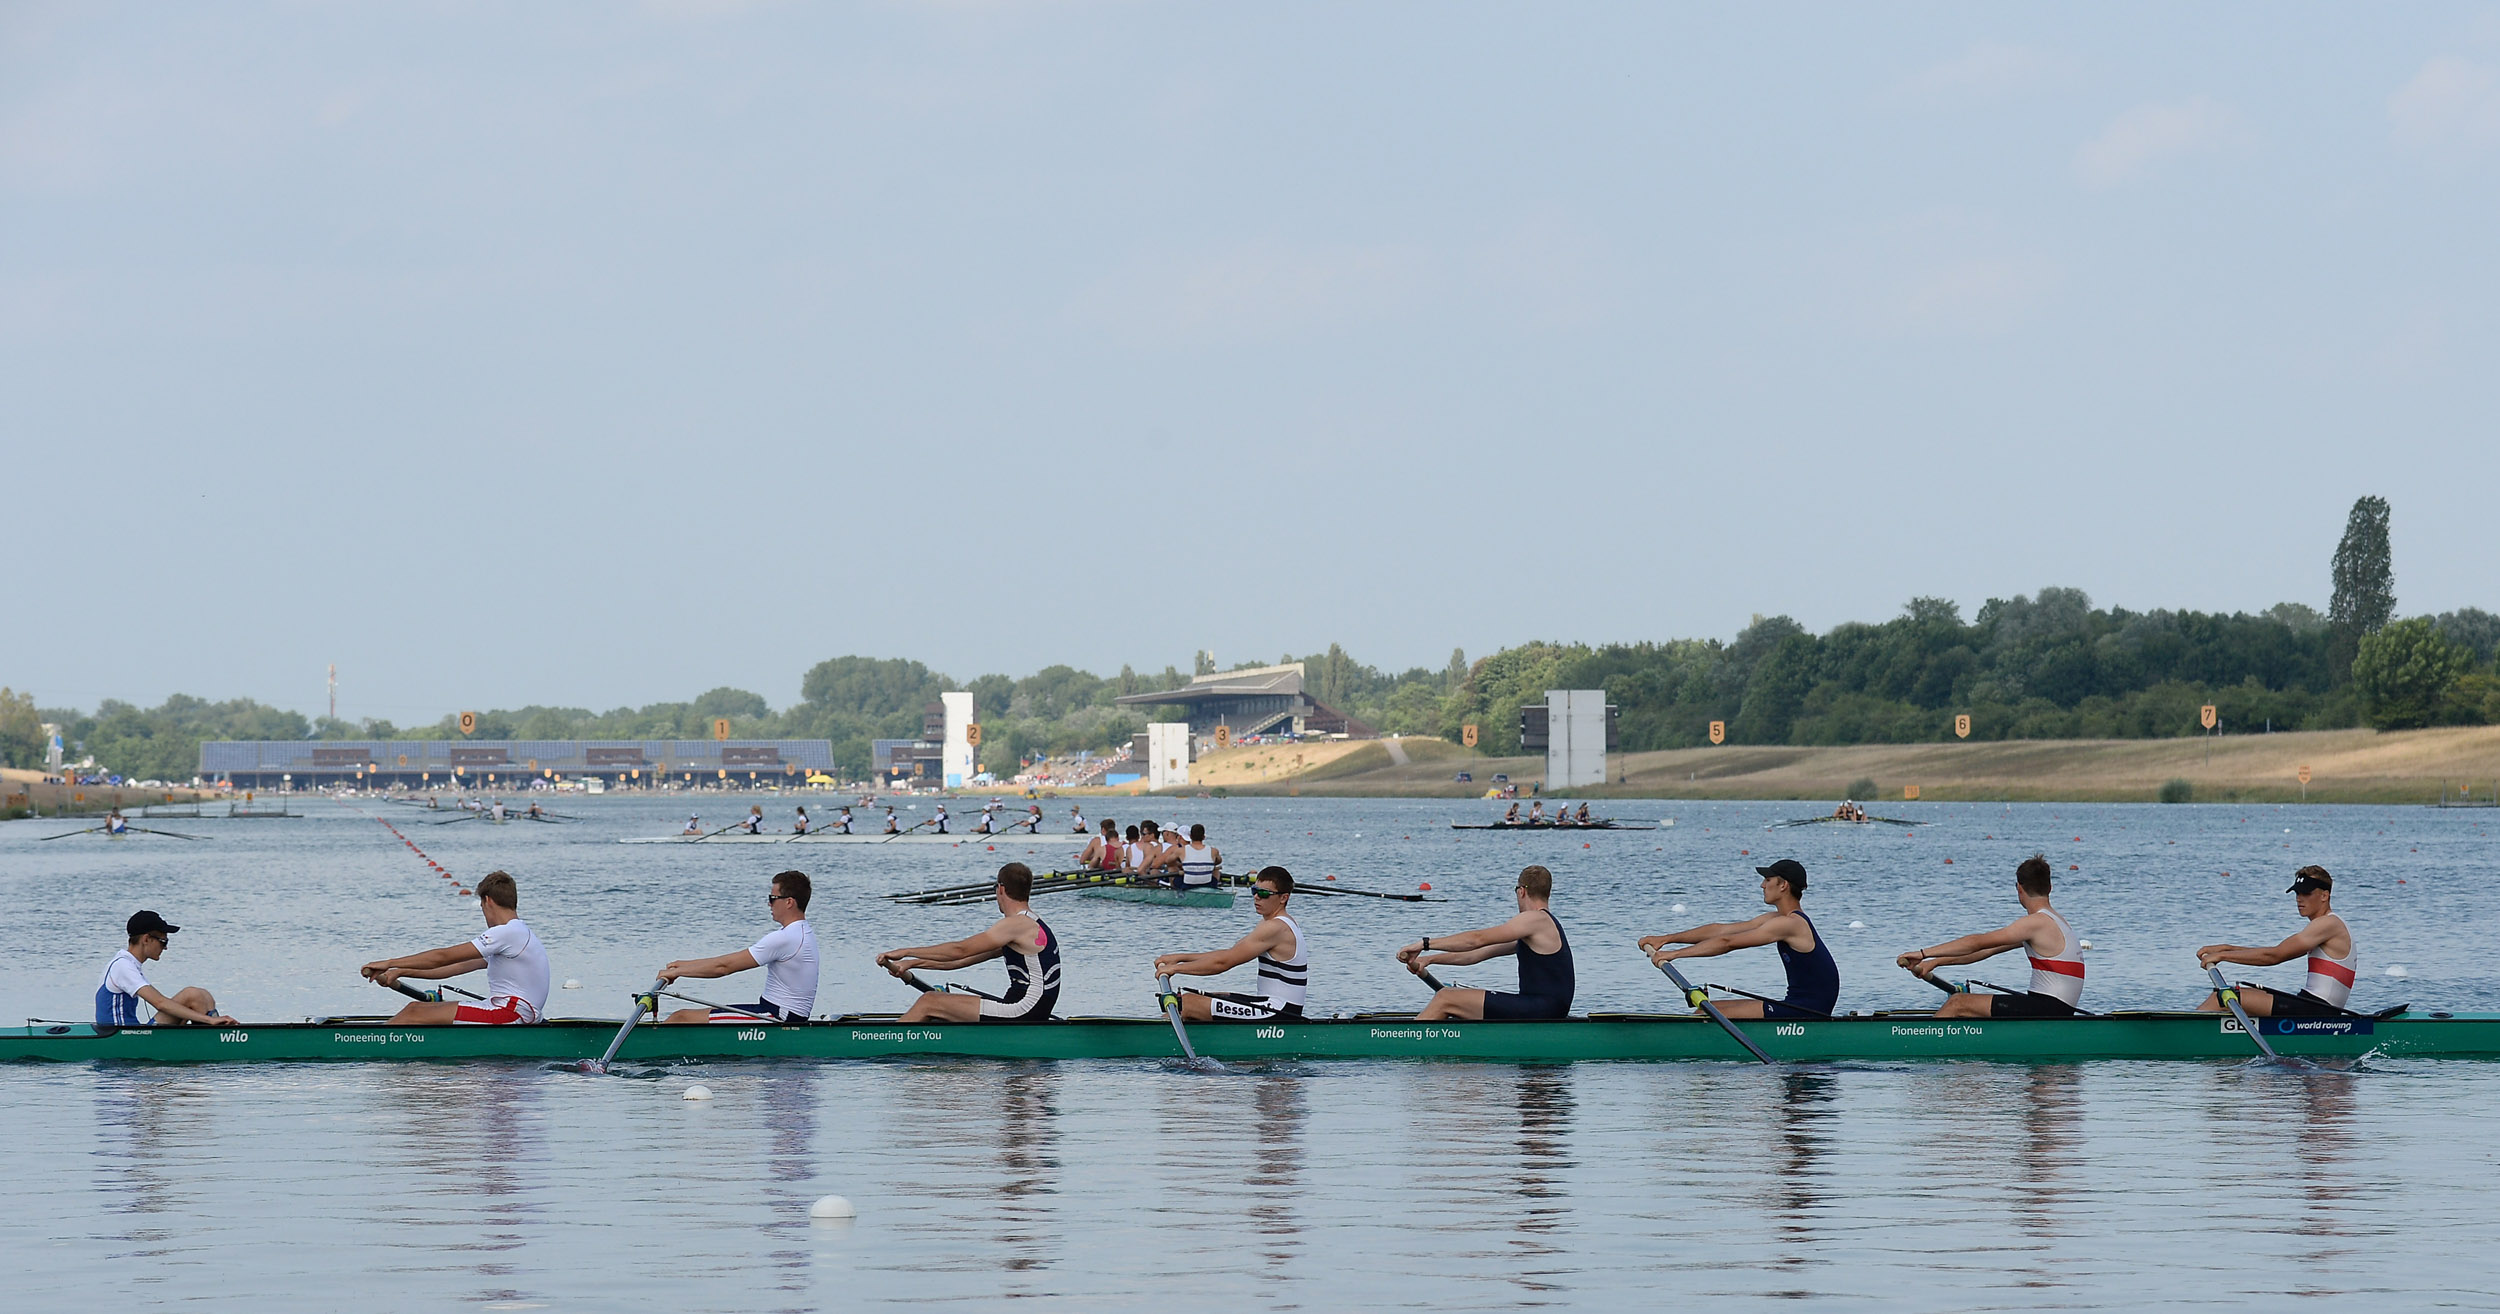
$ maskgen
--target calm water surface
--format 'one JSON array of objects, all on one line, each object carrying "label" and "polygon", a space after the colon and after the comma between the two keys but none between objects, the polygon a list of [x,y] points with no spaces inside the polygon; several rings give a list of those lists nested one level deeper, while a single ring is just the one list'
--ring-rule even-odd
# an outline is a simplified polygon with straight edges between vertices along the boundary
[{"label": "calm water surface", "polygon": [[[1087,1309],[1217,1301],[1268,1308],[1618,1306],[1634,1300],[1740,1307],[1809,1298],[1834,1308],[1945,1309],[2304,1305],[2326,1298],[2397,1308],[2500,1306],[2500,1214],[2490,1206],[2500,1065],[2378,1061],[2344,1072],[2289,1072],[2239,1064],[1867,1065],[1767,1071],[1731,1063],[1553,1067],[1324,1063],[1206,1075],[1139,1063],[714,1065],[608,1080],[514,1064],[0,1068],[10,1206],[0,1217],[11,1308],[792,1309],[1032,1298]],[[2500,1008],[2487,814],[2423,809],[1887,805],[1930,826],[1764,831],[1797,804],[1614,803],[1617,817],[1676,820],[1659,832],[1573,837],[1449,833],[1484,805],[1409,801],[1200,800],[1143,804],[1143,815],[1207,823],[1229,857],[1380,889],[1431,885],[1449,904],[1303,898],[1320,1011],[1413,1006],[1422,992],[1388,957],[1400,942],[1496,921],[1523,861],[1553,866],[1588,1009],[1669,1007],[1662,980],[1628,945],[1637,934],[1752,912],[1754,863],[1795,855],[1814,873],[1808,905],[1842,962],[1845,1007],[1912,1006],[1935,997],[1889,965],[1893,953],[2012,917],[2011,866],[2037,849],[2057,860],[2060,908],[2093,944],[2089,1004],[2180,1005],[2201,993],[2190,951],[2208,940],[2270,941],[2293,930],[2287,873],[2307,861],[2331,867],[2365,959],[2357,1004]],[[564,980],[550,1012],[613,1017],[661,960],[741,947],[763,929],[762,885],[785,864],[811,872],[828,961],[820,1010],[895,1009],[909,994],[866,962],[874,950],[977,930],[979,911],[897,908],[879,892],[980,878],[1009,856],[1042,864],[1074,846],[616,846],[615,837],[673,831],[683,806],[618,798],[566,801],[576,825],[441,825],[411,809],[309,800],[303,820],[145,822],[213,838],[36,841],[57,823],[0,825],[0,1017],[82,1018],[129,910],[152,906],[185,927],[154,981],[206,985],[247,1019],[389,1010],[397,999],[355,979],[357,963],[472,935],[477,914],[373,818],[378,813],[465,879],[505,866]],[[1147,1013],[1151,954],[1229,943],[1252,914],[1045,900],[1069,955],[1068,1012]],[[1699,977],[1757,989],[1778,981],[1769,955],[1709,966]],[[858,1203],[855,1224],[811,1223],[807,1204],[830,1192]],[[1506,987],[1510,969],[1491,963],[1455,975]]]}]

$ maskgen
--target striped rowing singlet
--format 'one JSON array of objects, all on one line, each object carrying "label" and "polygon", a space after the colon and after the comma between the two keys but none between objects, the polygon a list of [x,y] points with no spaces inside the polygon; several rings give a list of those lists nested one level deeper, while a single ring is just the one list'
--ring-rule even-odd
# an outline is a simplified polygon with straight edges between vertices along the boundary
[{"label": "striped rowing singlet", "polygon": [[[2306,975],[2302,992],[2337,1008],[2345,1008],[2356,977],[2355,966],[2358,954],[2356,941],[2351,947],[2346,957],[2340,960],[2327,956],[2323,945],[2311,952],[2306,964]],[[2348,938],[2350,934],[2348,923],[2344,923]],[[2340,915],[2330,913],[2340,922]]]},{"label": "striped rowing singlet", "polygon": [[2026,946],[2032,970],[2029,987],[2031,993],[2057,999],[2071,1007],[2078,1004],[2085,984],[2085,968],[2078,939],[2060,914],[2051,909],[2043,909],[2057,926],[2063,938],[2063,946],[2059,953],[2046,957]]},{"label": "striped rowing singlet", "polygon": [[1292,932],[1294,940],[1292,955],[1282,960],[1263,954],[1257,959],[1257,977],[1261,995],[1267,1000],[1279,1006],[1290,1005],[1298,1009],[1306,1004],[1309,961],[1306,941],[1290,914],[1279,914],[1277,920],[1284,922]]},{"label": "striped rowing singlet", "polygon": [[1023,1001],[1030,993],[1038,992],[1040,1000],[1033,1011],[1039,1016],[1047,1016],[1055,1003],[1060,988],[1061,964],[1059,944],[1048,926],[1028,910],[1017,914],[1032,920],[1036,928],[1037,954],[1022,954],[1011,947],[1002,959],[1010,982],[1001,1002],[1013,1004]]},{"label": "striped rowing singlet", "polygon": [[1182,885],[1208,885],[1213,883],[1215,878],[1215,865],[1212,847],[1204,844],[1192,844],[1184,847],[1181,864]]}]

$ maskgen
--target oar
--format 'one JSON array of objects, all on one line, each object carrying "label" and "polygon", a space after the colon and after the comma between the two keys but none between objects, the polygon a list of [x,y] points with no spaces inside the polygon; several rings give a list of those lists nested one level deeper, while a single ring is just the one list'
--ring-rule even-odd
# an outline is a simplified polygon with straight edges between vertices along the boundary
[{"label": "oar", "polygon": [[470,812],[461,816],[440,821],[435,821],[428,823],[439,826],[453,824],[466,821],[481,819],[485,814],[481,812]]},{"label": "oar", "polygon": [[1657,963],[1658,967],[1682,992],[1688,1004],[1705,1013],[1752,1055],[1766,1065],[1772,1065],[1774,1061],[1740,1031],[1708,997],[1706,992],[1694,987],[1669,960]]},{"label": "oar", "polygon": [[654,993],[702,1006],[713,1011],[730,1013],[755,1018],[760,1021],[779,1023],[781,1019],[774,1016],[756,1013],[748,1006],[720,1004],[672,990],[659,990]]},{"label": "oar", "polygon": [[587,1072],[604,1075],[609,1069],[609,1064],[640,1020],[645,1008],[657,1015],[657,997],[666,983],[657,978],[648,992],[636,995],[632,1000],[633,1008],[601,1058],[582,1069]]},{"label": "oar", "polygon": [[741,822],[734,822],[729,825],[697,837],[693,842],[701,842],[736,829],[745,823]]},{"label": "oar", "polygon": [[1192,1067],[1202,1066],[1202,1062],[1195,1053],[1187,1036],[1182,1016],[1179,997],[1172,986],[1169,974],[1158,977],[1158,998],[1178,1040],[1181,1049]]},{"label": "oar", "polygon": [[1702,989],[1727,992],[1768,1004],[1776,1004],[1826,1020],[1833,1020],[1831,1014],[1809,1009],[1780,1000],[1738,988],[1715,983],[1705,983]]},{"label": "oar", "polygon": [[998,997],[955,983],[932,985],[912,972],[906,971],[902,978],[905,983],[924,993],[963,993],[994,1002],[1002,1002]]},{"label": "oar", "polygon": [[[2027,990],[2021,990],[1982,980],[1973,979],[1965,983],[1966,987],[1974,985],[2005,995],[2019,995],[2032,993]],[[2101,1015],[2077,1007],[2074,1011],[2077,1016],[2096,1017]]]},{"label": "oar", "polygon": [[145,833],[193,841],[205,839],[206,837],[140,827],[129,827],[125,829],[139,833]]},{"label": "oar", "polygon": [[2252,1019],[2240,1003],[2237,989],[2229,984],[2217,967],[2207,967],[2208,972],[2218,997],[2238,1020],[2246,1033],[2268,1061],[2279,1061],[2279,1057],[2255,1026]]},{"label": "oar", "polygon": [[439,982],[430,990],[420,990],[407,985],[404,979],[392,981],[388,987],[420,1002],[437,1003],[442,1002],[442,993],[446,991],[463,996],[474,1001],[484,1002],[484,997],[456,986]]},{"label": "oar", "polygon": [[104,827],[98,826],[46,837],[42,837],[36,842],[43,842],[101,831]]}]

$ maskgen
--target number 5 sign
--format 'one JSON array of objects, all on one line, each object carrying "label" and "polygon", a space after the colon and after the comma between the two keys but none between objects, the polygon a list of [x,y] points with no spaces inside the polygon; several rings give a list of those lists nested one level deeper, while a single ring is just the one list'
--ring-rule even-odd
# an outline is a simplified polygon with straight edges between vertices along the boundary
[{"label": "number 5 sign", "polygon": [[1714,745],[1723,744],[1725,736],[1725,723],[1721,720],[1709,721],[1708,734],[1709,741]]}]

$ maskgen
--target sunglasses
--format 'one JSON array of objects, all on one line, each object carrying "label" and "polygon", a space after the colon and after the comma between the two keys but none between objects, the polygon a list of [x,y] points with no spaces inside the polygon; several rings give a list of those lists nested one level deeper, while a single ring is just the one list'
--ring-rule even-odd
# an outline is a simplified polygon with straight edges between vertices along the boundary
[{"label": "sunglasses", "polygon": [[785,894],[768,895],[767,903],[768,907],[775,903],[787,899],[793,899],[796,897]]},{"label": "sunglasses", "polygon": [[1254,900],[1280,896],[1281,891],[1271,889],[1254,887],[1252,892]]}]

